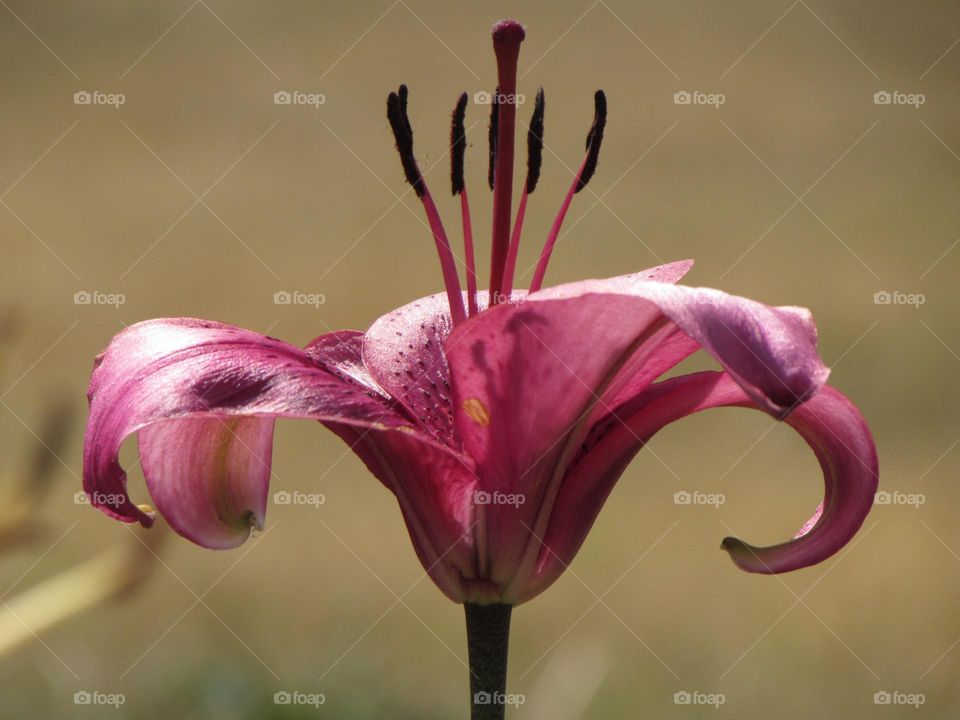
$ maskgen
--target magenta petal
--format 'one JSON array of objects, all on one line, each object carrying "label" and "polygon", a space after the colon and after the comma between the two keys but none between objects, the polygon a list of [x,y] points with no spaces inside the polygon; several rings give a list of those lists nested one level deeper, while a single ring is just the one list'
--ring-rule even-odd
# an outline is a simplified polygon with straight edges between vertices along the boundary
[{"label": "magenta petal", "polygon": [[[220,473],[206,478],[212,487],[192,490],[199,498],[208,498],[215,488],[240,494],[212,504],[232,511],[219,518],[209,502],[198,513],[214,524],[187,528],[188,512],[178,506],[172,491],[159,490],[158,505],[169,507],[180,525],[179,530],[190,538],[210,538],[222,546],[224,534],[238,533],[236,512],[255,522],[263,519],[262,493],[266,493],[264,467],[269,470],[269,431],[263,423],[251,422],[238,425],[232,442],[227,442],[223,425],[215,425],[217,417],[227,423],[240,418],[305,417],[367,428],[414,430],[407,419],[374,393],[339,379],[301,349],[253,332],[215,322],[182,318],[154,320],[134,325],[117,335],[96,361],[88,393],[90,408],[84,447],[84,487],[93,505],[116,519],[150,525],[153,516],[134,505],[126,495],[126,475],[118,461],[119,448],[126,435],[163,421],[165,427],[147,431],[143,437],[151,489],[187,487],[201,482],[200,467]],[[192,457],[192,464],[159,457],[161,448],[181,440]],[[188,429],[173,427],[178,421],[200,417],[204,421],[191,427],[203,430],[203,437],[188,436]],[[222,453],[228,450],[226,458],[203,457],[203,453]],[[233,443],[245,438],[249,450]],[[262,457],[263,463],[252,462],[252,456]]]},{"label": "magenta petal", "polygon": [[[421,437],[414,433],[380,431],[333,422],[325,422],[363,461],[372,474],[395,494],[418,557],[436,584],[456,603],[465,600],[466,585],[478,576],[472,535],[473,511],[471,500],[476,481],[473,460],[434,443],[422,442]],[[331,372],[367,391],[380,393],[384,392],[362,363],[363,334],[352,331],[338,331],[317,338],[308,345],[307,353]]]},{"label": "magenta petal", "polygon": [[311,341],[305,348],[305,353],[332,374],[360,389],[375,393],[387,400],[388,395],[371,374],[363,362],[362,355],[363,332],[351,330],[341,330],[324,334]]},{"label": "magenta petal", "polygon": [[453,428],[448,364],[444,352],[444,344],[452,328],[447,297],[445,293],[422,298],[379,318],[364,336],[362,355],[364,363],[381,386],[406,409],[409,415],[417,420],[424,429],[440,441],[452,447],[459,447]]},{"label": "magenta petal", "polygon": [[140,459],[149,492],[160,513],[177,532],[203,547],[222,549],[234,547],[246,540],[252,528],[262,529],[265,515],[270,476],[273,430],[274,421],[269,418],[248,417],[244,418],[211,416],[164,421],[145,426],[138,431]]},{"label": "magenta petal", "polygon": [[[644,282],[636,276],[629,275],[603,280],[589,280],[550,288],[528,298],[527,302],[601,296],[624,296],[654,304],[667,318],[716,359],[760,407],[777,416],[784,416],[797,404],[814,393],[826,380],[829,374],[818,354],[816,328],[809,310],[795,307],[774,307],[709,288],[694,288],[658,282]],[[616,317],[601,317],[600,322],[616,323]]]},{"label": "magenta petal", "polygon": [[602,390],[647,335],[652,336],[662,327],[661,314],[654,305],[616,294],[560,300],[541,300],[547,291],[540,291],[519,304],[499,305],[457,326],[447,343],[447,355],[453,373],[454,418],[464,446],[482,470],[481,487],[491,494],[522,497],[523,502],[490,504],[484,507],[488,556],[492,559],[490,575],[495,582],[506,583],[513,580],[543,511],[552,503],[550,481],[570,458],[564,456],[576,448],[566,441],[585,420]]},{"label": "magenta petal", "polygon": [[808,312],[794,308],[775,308],[710,289],[691,288],[647,280],[640,274],[602,280],[589,280],[542,290],[518,303],[499,305],[459,325],[447,340],[447,356],[453,380],[454,420],[464,446],[482,469],[481,484],[485,490],[526,496],[522,507],[488,506],[486,513],[494,580],[522,583],[524,574],[532,572],[537,551],[530,542],[531,533],[542,534],[560,478],[597,418],[609,412],[624,390],[635,393],[699,346],[714,356],[760,406],[779,417],[820,386],[828,374],[816,351],[816,333]]},{"label": "magenta petal", "polygon": [[643,280],[674,284],[678,283],[689,271],[693,267],[694,263],[693,259],[688,259],[664,264],[646,269],[628,276],[638,280]]},{"label": "magenta petal", "polygon": [[[545,537],[535,577],[524,591],[523,600],[535,596],[556,579],[571,562],[618,478],[640,448],[660,429],[678,419],[706,409],[728,406],[757,408],[752,399],[727,373],[703,372],[662,381],[617,410],[617,416],[592,430],[587,446],[564,478]],[[754,547],[732,537],[722,543],[738,566],[753,573],[780,573],[819,563],[839,550],[856,534],[872,506],[878,483],[878,462],[872,437],[863,416],[843,394],[827,385],[791,413],[785,422],[796,430],[813,449],[824,472],[825,494],[822,504],[793,540],[767,548]]]}]

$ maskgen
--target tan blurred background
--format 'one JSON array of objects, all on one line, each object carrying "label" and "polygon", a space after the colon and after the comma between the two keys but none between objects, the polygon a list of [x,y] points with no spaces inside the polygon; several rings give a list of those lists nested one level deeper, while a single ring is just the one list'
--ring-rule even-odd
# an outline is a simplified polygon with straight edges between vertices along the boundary
[{"label": "tan blurred background", "polygon": [[[520,62],[520,93],[547,92],[544,175],[528,211],[521,268],[534,259],[581,153],[595,88],[607,90],[611,112],[598,174],[574,204],[547,283],[620,274],[672,259],[697,258],[687,282],[813,310],[833,382],[860,405],[877,436],[884,491],[922,494],[923,505],[877,505],[852,547],[820,566],[775,579],[739,573],[717,547],[730,532],[760,543],[784,540],[809,516],[821,492],[819,467],[799,438],[759,413],[717,410],[670,427],[630,466],[569,573],[544,595],[515,611],[509,689],[526,697],[510,718],[945,717],[960,710],[960,560],[958,415],[960,220],[960,7],[950,2],[554,2],[305,2],[0,2],[0,232],[3,254],[0,306],[20,324],[3,342],[0,417],[3,483],[15,487],[53,403],[68,402],[77,415],[31,539],[0,558],[0,598],[4,602],[103,550],[136,542],[127,528],[73,501],[79,484],[85,388],[93,358],[123,326],[151,317],[189,315],[231,322],[301,344],[332,328],[366,328],[381,312],[441,288],[434,250],[401,174],[384,115],[385,96],[401,82],[409,84],[418,155],[451,232],[459,234],[458,208],[448,195],[446,152],[449,112],[459,91],[491,90],[496,78],[488,31],[493,20],[513,14],[529,27]],[[266,532],[238,550],[216,554],[171,537],[141,590],[32,637],[0,660],[0,715],[5,717],[226,718],[464,718],[468,693],[462,613],[423,578],[393,499],[331,434],[309,423],[279,423],[273,489],[325,494],[323,507],[270,505]],[[485,187],[486,108],[470,104],[468,174],[485,278],[490,199]],[[326,696],[320,709],[274,705],[274,692],[294,690]],[[121,708],[76,706],[74,692],[123,693]],[[674,492],[723,493],[722,507],[675,505]],[[318,307],[274,305],[278,290],[324,294]],[[324,94],[320,107],[273,104],[282,90]],[[723,693],[722,707],[676,705],[677,692]],[[74,104],[79,91],[124,94],[121,106]],[[922,707],[875,705],[877,692],[920,694]],[[674,104],[680,91],[724,94],[721,106]],[[876,292],[923,294],[923,305],[875,304]],[[124,295],[120,306],[73,303],[82,291]],[[875,104],[881,91],[923,95],[923,105]],[[136,470],[131,485],[135,499],[148,500]],[[122,455],[128,467],[136,460],[132,441]]]}]

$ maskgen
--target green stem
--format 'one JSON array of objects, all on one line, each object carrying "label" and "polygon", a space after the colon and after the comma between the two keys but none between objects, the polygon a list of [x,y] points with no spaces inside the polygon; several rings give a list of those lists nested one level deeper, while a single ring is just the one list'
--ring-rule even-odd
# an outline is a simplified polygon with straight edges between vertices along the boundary
[{"label": "green stem", "polygon": [[501,720],[505,717],[506,677],[510,622],[512,605],[504,604],[480,605],[465,602],[470,672],[471,708],[471,720]]}]

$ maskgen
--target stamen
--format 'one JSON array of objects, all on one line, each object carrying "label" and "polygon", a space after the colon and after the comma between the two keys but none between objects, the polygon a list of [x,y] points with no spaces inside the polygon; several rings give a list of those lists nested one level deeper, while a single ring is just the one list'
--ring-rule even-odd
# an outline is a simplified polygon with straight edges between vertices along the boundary
[{"label": "stamen", "polygon": [[505,299],[509,300],[512,290],[519,247],[526,208],[528,195],[534,192],[539,178],[542,162],[543,139],[544,129],[544,108],[545,102],[543,89],[539,88],[536,98],[534,112],[529,125],[527,136],[528,160],[525,188],[521,198],[508,253],[504,275],[503,292]]},{"label": "stamen", "polygon": [[606,121],[607,111],[606,97],[602,90],[595,92],[595,114],[593,123],[587,136],[586,145],[587,153],[554,221],[542,251],[528,292],[535,292],[541,288],[548,264],[562,225],[574,195],[584,188],[592,177],[596,169]]},{"label": "stamen", "polygon": [[463,303],[462,292],[455,262],[441,219],[418,166],[413,151],[413,133],[407,113],[407,101],[408,91],[406,85],[401,85],[397,93],[389,93],[387,104],[387,116],[391,126],[406,178],[423,204],[435,242],[441,266],[452,318],[455,325],[466,318]]},{"label": "stamen", "polygon": [[464,177],[464,165],[466,145],[465,124],[465,112],[469,96],[464,91],[459,98],[452,116],[450,143],[451,147],[451,173],[452,195],[460,195],[462,224],[463,228],[467,282],[468,316],[477,314],[477,284],[470,212]]},{"label": "stamen", "polygon": [[525,37],[525,30],[516,20],[503,20],[494,25],[492,34],[498,69],[498,93],[493,99],[497,107],[496,157],[494,165],[492,251],[491,260],[490,305],[495,305],[503,299],[502,292],[506,262],[510,244],[516,105],[517,64],[521,44]]}]

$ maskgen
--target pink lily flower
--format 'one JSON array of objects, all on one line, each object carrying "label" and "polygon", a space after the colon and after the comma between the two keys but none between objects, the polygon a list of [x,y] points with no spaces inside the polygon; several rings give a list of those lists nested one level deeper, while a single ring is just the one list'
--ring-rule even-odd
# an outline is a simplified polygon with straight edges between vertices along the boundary
[{"label": "pink lily flower", "polygon": [[[405,85],[389,96],[388,113],[405,174],[425,208],[443,271],[445,292],[417,300],[378,318],[366,332],[346,330],[319,336],[304,348],[223,323],[186,318],[149,319],[118,334],[96,361],[89,389],[90,411],[84,447],[84,488],[97,508],[123,522],[153,523],[154,510],[130,501],[117,453],[125,437],[137,433],[142,470],[156,510],[181,535],[206,548],[236,547],[265,522],[274,422],[277,418],[317,419],[343,439],[396,498],[421,564],[448,598],[471,607],[525,603],[551,585],[572,562],[618,478],[637,452],[665,425],[704,409],[733,406],[761,410],[793,427],[811,447],[823,468],[825,500],[796,536],[778,545],[760,548],[730,537],[722,545],[739,567],[754,573],[779,573],[809,566],[834,554],[854,536],[871,507],[879,478],[876,452],[867,424],[854,404],[825,383],[829,372],[818,355],[815,325],[807,309],[772,306],[712,289],[678,285],[693,261],[676,262],[629,275],[541,288],[547,265],[573,196],[588,183],[597,166],[606,117],[606,97],[598,90],[585,157],[550,231],[528,292],[512,289],[525,207],[539,177],[545,102],[539,91],[528,135],[528,171],[513,229],[511,223],[517,57],[525,31],[516,21],[501,21],[492,30],[499,77],[491,115],[490,185],[494,195],[490,289],[482,294],[477,288],[469,205],[463,179],[465,93],[453,114],[451,145],[453,195],[459,196],[463,222],[467,290],[463,290],[443,223],[415,159]],[[701,349],[717,360],[720,370],[659,379],[678,363]],[[471,634],[471,660],[485,652]]]}]

